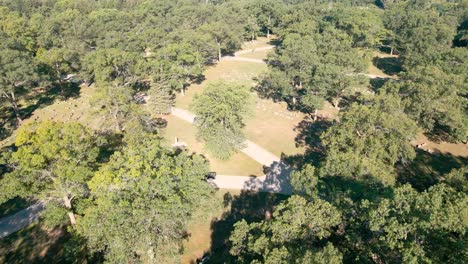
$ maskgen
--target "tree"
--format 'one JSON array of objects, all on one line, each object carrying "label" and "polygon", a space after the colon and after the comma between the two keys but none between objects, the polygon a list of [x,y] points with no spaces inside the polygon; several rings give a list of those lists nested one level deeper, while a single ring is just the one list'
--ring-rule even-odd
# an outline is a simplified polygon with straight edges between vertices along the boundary
[{"label": "tree", "polygon": [[452,74],[447,74],[443,70],[433,66],[427,66],[423,67],[416,67],[402,75],[402,82],[390,82],[384,89],[390,93],[395,93],[401,96],[405,106],[405,112],[427,131],[433,134],[440,134],[439,131],[444,131],[448,136],[444,139],[459,141],[465,140],[468,132],[468,124],[466,108],[467,103],[465,78],[460,75]]},{"label": "tree", "polygon": [[50,74],[53,80],[57,82],[60,88],[62,96],[64,94],[63,80],[71,73],[76,72],[79,68],[79,60],[76,53],[74,54],[68,50],[63,48],[53,48],[49,50],[39,49],[37,56],[38,60],[49,68]]},{"label": "tree", "polygon": [[18,104],[19,97],[25,94],[32,83],[37,80],[37,76],[33,58],[25,52],[9,49],[0,49],[0,87],[1,97],[8,101],[13,110],[16,120],[17,118],[18,125],[23,120],[20,112],[20,108]]},{"label": "tree", "polygon": [[98,138],[90,131],[78,123],[64,123],[44,122],[39,124],[35,123],[21,127],[16,139],[15,144],[18,149],[14,152],[6,154],[5,159],[12,172],[6,174],[1,181],[0,204],[16,196],[28,198],[32,197],[45,203],[50,212],[66,212],[72,225],[76,223],[72,205],[74,199],[86,197],[88,193],[87,182],[92,176],[98,165],[98,158],[100,151],[100,147],[104,142],[104,138]]},{"label": "tree", "polygon": [[220,61],[223,53],[227,53],[235,51],[241,47],[242,39],[242,32],[239,32],[236,25],[231,25],[224,22],[225,20],[215,21],[208,24],[205,24],[200,27],[200,30],[205,33],[210,35],[214,42],[216,43],[218,51],[218,61]]},{"label": "tree", "polygon": [[322,166],[321,174],[329,176],[344,176],[359,179],[367,179],[390,185],[394,184],[396,175],[394,168],[396,162],[408,162],[415,157],[414,149],[409,143],[416,135],[417,128],[414,122],[404,114],[398,98],[387,97],[371,106],[354,104],[340,117],[339,123],[333,126],[321,136],[322,143],[326,150],[326,159]]},{"label": "tree", "polygon": [[253,100],[247,87],[230,83],[216,82],[207,85],[204,90],[200,95],[196,95],[191,106],[197,117],[196,122],[197,130],[197,137],[206,143],[206,148],[215,156],[221,159],[227,159],[240,148],[242,147],[245,139],[242,129],[245,124],[245,120],[251,111]]},{"label": "tree", "polygon": [[231,254],[238,257],[244,263],[290,263],[294,262],[305,263],[341,263],[342,254],[329,243],[323,248],[316,245],[317,242],[329,237],[332,233],[334,228],[341,223],[341,214],[334,206],[323,200],[319,199],[309,202],[305,199],[299,196],[292,196],[287,201],[283,202],[274,210],[272,219],[256,222],[249,224],[244,220],[237,222],[234,226],[234,230],[230,236],[230,240],[232,244],[230,251]]},{"label": "tree", "polygon": [[466,228],[466,223],[463,219],[468,213],[465,205],[468,199],[465,193],[458,193],[443,184],[432,187],[424,193],[418,193],[408,185],[397,188],[393,199],[383,199],[374,210],[369,213],[370,229],[374,233],[379,245],[374,245],[378,250],[379,259],[385,259],[391,262],[399,262],[412,263],[433,261],[438,262],[443,260],[455,263],[464,258],[463,253],[463,246]]},{"label": "tree", "polygon": [[126,135],[124,139],[125,147],[112,155],[109,162],[103,166],[93,177],[89,183],[91,194],[92,205],[85,209],[77,227],[79,233],[87,239],[90,251],[103,253],[107,262],[129,263],[127,262],[170,263],[177,262],[181,249],[181,244],[186,232],[186,224],[190,219],[194,210],[212,198],[213,188],[203,179],[208,171],[208,165],[205,159],[196,155],[191,156],[184,152],[178,154],[174,151],[162,148],[157,135],[140,132]]},{"label": "tree", "polygon": [[134,98],[134,92],[131,88],[123,86],[115,86],[103,84],[98,90],[92,99],[91,103],[95,106],[95,113],[99,116],[103,117],[101,123],[102,127],[113,127],[114,130],[118,132],[123,132],[126,128],[126,124],[132,123],[134,121],[138,121],[146,115],[137,104]]},{"label": "tree", "polygon": [[158,83],[152,82],[149,90],[148,91],[148,96],[147,107],[151,113],[162,114],[167,114],[171,112],[171,108],[174,103],[174,96],[169,85],[164,83]]},{"label": "tree", "polygon": [[156,81],[165,82],[174,90],[179,90],[183,96],[184,95],[185,87],[191,83],[192,81],[200,79],[203,75],[203,68],[201,54],[196,51],[190,44],[186,43],[180,44],[171,44],[159,50],[158,54],[156,56],[157,62],[156,69],[154,69],[154,73]]},{"label": "tree", "polygon": [[382,16],[384,12],[376,7],[364,9],[365,8],[360,9],[352,7],[350,8],[342,8],[333,9],[331,12],[330,17],[331,22],[335,24],[337,28],[343,30],[352,37],[353,47],[362,47],[371,48],[380,45],[382,40],[386,37],[387,33],[384,27]]},{"label": "tree", "polygon": [[[409,57],[418,56],[423,60],[426,53],[434,49],[445,49],[450,47],[456,33],[456,22],[455,18],[447,16],[442,16],[430,8],[430,3],[419,1],[418,5],[410,1],[406,1],[398,4],[392,5],[390,9],[385,12],[385,24],[387,28],[393,32],[389,41],[392,45],[392,49],[395,48],[407,58]],[[429,5],[425,11],[423,7]]]}]

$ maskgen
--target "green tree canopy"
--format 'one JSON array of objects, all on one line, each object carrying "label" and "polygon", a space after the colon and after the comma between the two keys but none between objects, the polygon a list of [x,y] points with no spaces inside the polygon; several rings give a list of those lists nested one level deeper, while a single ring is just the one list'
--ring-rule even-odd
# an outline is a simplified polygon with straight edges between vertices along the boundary
[{"label": "green tree canopy", "polygon": [[251,112],[253,105],[253,99],[247,87],[232,83],[220,82],[215,82],[207,85],[202,93],[196,95],[191,107],[196,115],[197,136],[206,143],[205,147],[215,156],[222,159],[227,159],[241,147],[246,139],[241,129],[245,126],[245,119]]},{"label": "green tree canopy", "polygon": [[98,160],[100,149],[104,139],[96,137],[92,132],[77,123],[66,123],[44,122],[39,124],[35,123],[21,127],[16,139],[17,152],[7,153],[6,162],[13,170],[5,175],[1,182],[0,203],[17,196],[37,199],[44,202],[47,207],[60,207],[67,209],[71,223],[75,224],[75,218],[72,209],[72,203],[73,199],[86,196],[88,191],[87,182],[92,176],[98,165]]},{"label": "green tree canopy", "polygon": [[92,205],[85,209],[77,227],[80,234],[87,239],[89,248],[94,252],[102,252],[108,262],[160,262],[177,262],[181,249],[181,243],[186,231],[186,225],[195,209],[211,198],[213,189],[204,179],[208,169],[208,165],[205,159],[197,155],[190,156],[183,152],[179,154],[161,147],[160,139],[155,134],[138,133],[129,134],[124,138],[125,146],[122,150],[114,153],[109,162],[100,169],[93,177],[90,182]]},{"label": "green tree canopy", "polygon": [[389,107],[386,101],[383,106],[375,105],[360,105],[354,104],[341,116],[340,121],[329,129],[326,133],[322,135],[322,142],[326,150],[326,158],[322,168],[322,175],[327,175],[331,176],[335,175],[375,180],[380,181],[386,184],[394,184],[396,175],[394,168],[395,163],[410,161],[415,155],[413,148],[409,143],[416,135],[417,128],[414,122],[404,114],[401,108],[393,107]]}]

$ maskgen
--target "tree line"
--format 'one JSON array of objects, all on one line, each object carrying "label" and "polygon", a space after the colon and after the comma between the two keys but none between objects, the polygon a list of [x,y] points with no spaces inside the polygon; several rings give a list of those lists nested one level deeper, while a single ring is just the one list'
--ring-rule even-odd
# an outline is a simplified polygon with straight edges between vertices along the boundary
[{"label": "tree line", "polygon": [[[65,261],[73,263],[84,257],[91,261],[165,263],[178,262],[187,225],[195,210],[213,202],[214,189],[203,179],[209,169],[204,157],[166,148],[151,122],[152,114],[168,113],[176,93],[182,93],[192,83],[202,80],[204,67],[240,48],[242,41],[277,34],[278,48],[267,60],[269,69],[256,88],[258,95],[287,102],[292,110],[306,112],[318,124],[317,112],[327,101],[340,110],[339,120],[330,123],[322,133],[311,124],[309,133],[319,132],[318,141],[307,146],[320,153],[312,160],[306,158],[291,164],[294,195],[275,206],[271,218],[256,222],[238,221],[227,243],[230,259],[236,263],[373,263],[466,262],[466,165],[427,183],[417,181],[428,175],[415,175],[408,180],[401,172],[415,164],[416,150],[409,143],[420,132],[449,141],[466,141],[466,98],[467,62],[466,35],[467,1],[329,1],[272,0],[238,1],[190,0],[168,1],[133,0],[69,1],[65,0],[33,1],[2,0],[0,7],[0,86],[2,97],[18,126],[25,115],[23,105],[36,97],[38,87],[65,98],[74,81],[93,83],[96,94],[92,99],[98,115],[106,117],[103,131],[95,131],[76,123],[43,122],[20,126],[13,148],[4,151],[1,161],[8,169],[1,179],[0,203],[19,196],[46,202],[43,222],[49,226],[67,225],[71,239],[64,245]],[[219,158],[227,158],[239,148],[244,140],[242,131],[251,103],[248,88],[224,83],[214,83],[195,99],[191,107],[197,115],[198,136]],[[377,84],[363,75],[377,48],[398,55],[398,78]],[[147,111],[135,98],[141,92],[148,94]]]}]

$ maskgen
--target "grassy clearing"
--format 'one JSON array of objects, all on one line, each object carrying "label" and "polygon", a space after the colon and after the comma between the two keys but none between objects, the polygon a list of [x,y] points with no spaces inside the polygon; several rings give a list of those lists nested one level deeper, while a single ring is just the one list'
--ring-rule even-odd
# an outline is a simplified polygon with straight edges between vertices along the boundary
[{"label": "grassy clearing", "polygon": [[467,158],[468,156],[468,144],[459,143],[439,142],[434,142],[429,140],[425,135],[421,134],[419,134],[415,140],[411,142],[413,146],[419,145],[425,143],[427,144],[421,148],[425,150],[429,150],[429,151],[434,153],[449,154],[455,156],[463,157]]},{"label": "grassy clearing", "polygon": [[[82,123],[84,125],[94,129],[99,129],[102,119],[93,114],[93,109],[90,104],[90,99],[94,92],[93,87],[82,85],[80,89],[79,96],[66,99],[67,100],[57,101],[52,104],[36,109],[27,119],[23,120],[22,125],[37,121],[50,121],[67,122],[74,121]],[[0,148],[12,144],[16,136],[17,130],[11,135],[0,142]]]},{"label": "grassy clearing", "polygon": [[246,50],[253,49],[266,46],[271,45],[270,42],[274,40],[275,40],[275,36],[271,36],[269,39],[265,37],[259,37],[255,40],[253,42],[251,41],[244,42],[244,43],[241,48],[241,50]]},{"label": "grassy clearing", "polygon": [[263,175],[263,166],[241,152],[234,155],[228,160],[221,160],[211,157],[203,148],[203,144],[197,141],[195,136],[196,132],[196,128],[191,124],[185,121],[172,116],[167,116],[168,126],[163,131],[163,136],[167,141],[168,146],[169,145],[175,142],[175,137],[179,137],[179,141],[184,142],[187,144],[189,151],[201,154],[207,158],[210,162],[210,169],[217,172],[218,174],[229,175],[252,175],[259,176]]},{"label": "grassy clearing", "polygon": [[265,60],[266,59],[268,55],[272,50],[262,50],[260,51],[256,51],[249,53],[247,53],[239,55],[239,57],[250,58],[254,59],[258,59]]},{"label": "grassy clearing", "polygon": [[176,102],[177,107],[185,109],[189,109],[189,106],[192,101],[195,94],[202,92],[206,83],[212,81],[223,80],[237,83],[251,87],[255,84],[254,78],[258,77],[267,70],[267,66],[262,64],[240,61],[221,61],[221,62],[208,68],[205,72],[205,81],[200,84],[191,85],[187,90],[184,96],[178,95]]}]

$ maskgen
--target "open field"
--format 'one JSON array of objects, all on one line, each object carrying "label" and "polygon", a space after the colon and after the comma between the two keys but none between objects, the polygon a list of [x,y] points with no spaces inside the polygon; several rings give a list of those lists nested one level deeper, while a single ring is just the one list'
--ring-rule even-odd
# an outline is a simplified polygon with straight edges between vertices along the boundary
[{"label": "open field", "polygon": [[422,149],[427,150],[434,153],[449,154],[455,156],[463,157],[468,158],[468,144],[459,143],[439,142],[434,142],[429,140],[425,135],[421,134],[417,136],[417,138],[412,142],[411,142],[414,146],[426,143],[425,146],[421,147]]},{"label": "open field", "polygon": [[260,51],[256,51],[249,53],[247,53],[239,55],[239,57],[250,58],[254,59],[258,59],[265,60],[270,52],[272,51],[270,50],[262,50]]},{"label": "open field", "polygon": [[221,80],[237,83],[251,87],[255,84],[254,78],[258,77],[267,70],[267,66],[262,64],[239,61],[221,61],[221,62],[207,68],[205,72],[205,81],[201,84],[195,84],[190,86],[187,90],[184,96],[178,95],[175,106],[180,108],[189,109],[189,106],[192,101],[195,94],[203,91],[203,88],[207,82]]}]

